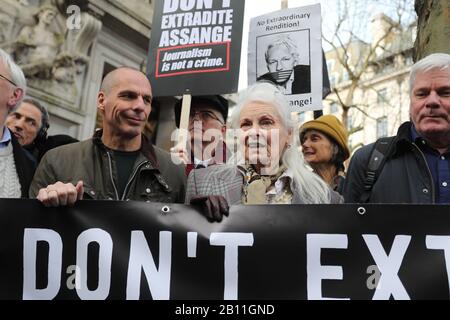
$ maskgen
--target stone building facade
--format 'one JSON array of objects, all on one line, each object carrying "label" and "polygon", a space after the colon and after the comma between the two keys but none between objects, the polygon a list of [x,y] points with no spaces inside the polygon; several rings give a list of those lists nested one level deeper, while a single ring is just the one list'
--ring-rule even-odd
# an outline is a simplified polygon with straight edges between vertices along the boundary
[{"label": "stone building facade", "polygon": [[[149,42],[153,12],[152,0],[77,0],[3,0],[0,9],[0,47],[12,54],[26,74],[28,85],[28,96],[38,100],[48,107],[51,121],[50,134],[65,133],[82,140],[90,137],[100,122],[97,115],[96,98],[102,79],[106,73],[119,66],[131,66],[145,70],[145,66]],[[173,127],[173,114],[171,107],[174,98],[157,99],[148,127],[153,134],[156,143],[166,147],[167,136]],[[157,123],[161,132],[159,136],[155,134]]]}]

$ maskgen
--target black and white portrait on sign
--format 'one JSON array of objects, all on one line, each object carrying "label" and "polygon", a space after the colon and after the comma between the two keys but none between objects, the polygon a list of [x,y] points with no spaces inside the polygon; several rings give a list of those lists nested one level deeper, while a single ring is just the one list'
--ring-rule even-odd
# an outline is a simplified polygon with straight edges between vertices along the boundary
[{"label": "black and white portrait on sign", "polygon": [[307,6],[281,10],[253,18],[250,22],[248,52],[248,85],[263,81],[273,83],[285,97],[289,100],[291,112],[301,112],[311,110],[319,110],[323,108],[322,102],[324,83],[324,79],[329,79],[323,67],[324,62],[321,39],[321,9],[320,4]]},{"label": "black and white portrait on sign", "polygon": [[309,56],[309,35],[308,30],[303,30],[296,32],[289,32],[257,37],[257,81],[267,80],[276,85],[283,93],[287,95],[309,93],[311,92],[311,74]]}]

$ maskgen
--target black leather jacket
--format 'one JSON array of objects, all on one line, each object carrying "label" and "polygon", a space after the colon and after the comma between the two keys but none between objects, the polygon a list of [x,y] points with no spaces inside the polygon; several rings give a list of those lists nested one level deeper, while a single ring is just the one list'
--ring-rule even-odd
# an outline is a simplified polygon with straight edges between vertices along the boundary
[{"label": "black leather jacket", "polygon": [[153,202],[184,203],[185,187],[184,167],[173,164],[168,153],[151,145],[144,135],[141,151],[136,160],[132,173],[122,196],[118,195],[116,164],[110,150],[104,146],[101,140],[101,132],[97,132],[95,136],[91,139],[77,143],[67,145],[48,151],[42,159],[34,177],[30,190],[30,197],[35,197],[40,189],[58,181],[75,184],[81,179],[84,183],[84,199],[107,200],[132,200]]},{"label": "black leather jacket", "polygon": [[[429,204],[435,204],[435,188],[431,172],[427,164],[425,156],[416,144],[411,139],[411,122],[405,122],[399,128],[397,134],[394,138],[394,145],[389,155],[387,155],[385,164],[374,185],[368,203],[392,203]],[[343,195],[346,203],[358,203],[363,192],[367,166],[374,144],[370,144],[358,150],[353,156],[349,166],[343,190]]]}]

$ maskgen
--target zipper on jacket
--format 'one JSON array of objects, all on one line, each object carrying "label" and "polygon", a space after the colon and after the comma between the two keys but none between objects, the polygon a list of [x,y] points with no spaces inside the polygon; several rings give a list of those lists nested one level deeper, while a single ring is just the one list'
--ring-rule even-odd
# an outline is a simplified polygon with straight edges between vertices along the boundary
[{"label": "zipper on jacket", "polygon": [[112,170],[112,161],[110,153],[107,150],[106,154],[107,152],[109,163],[109,169],[110,177],[112,184],[113,185],[116,196],[116,200],[120,200],[119,196],[114,180]]},{"label": "zipper on jacket", "polygon": [[137,166],[133,172],[133,173],[127,183],[122,196],[121,200],[125,200],[125,196],[127,195],[128,191],[128,189],[131,183],[134,179],[139,169],[144,165],[148,163],[149,163],[149,161],[146,161],[142,162]]},{"label": "zipper on jacket", "polygon": [[434,205],[436,203],[434,186],[434,182],[433,177],[431,171],[428,166],[425,155],[423,153],[418,146],[414,143],[411,144],[418,150],[420,155],[421,155],[423,160],[426,165],[427,170],[431,181],[432,183],[431,182],[432,199]]}]

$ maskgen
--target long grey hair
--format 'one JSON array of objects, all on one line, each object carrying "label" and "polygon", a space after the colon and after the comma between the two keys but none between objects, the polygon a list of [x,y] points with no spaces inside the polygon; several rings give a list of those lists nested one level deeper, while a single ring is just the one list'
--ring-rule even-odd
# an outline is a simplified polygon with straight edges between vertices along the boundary
[{"label": "long grey hair", "polygon": [[[306,203],[313,204],[330,203],[331,196],[329,186],[317,175],[311,171],[297,147],[299,143],[298,125],[292,120],[288,102],[284,95],[272,84],[265,82],[261,82],[251,86],[239,94],[239,101],[231,117],[231,127],[238,130],[240,126],[240,115],[243,108],[251,102],[258,102],[274,106],[278,113],[283,124],[292,137],[291,148],[285,148],[282,154],[281,161],[293,175],[296,191]],[[228,163],[241,164],[245,162],[242,152],[239,147],[237,153],[235,153]]]}]

